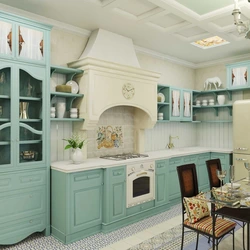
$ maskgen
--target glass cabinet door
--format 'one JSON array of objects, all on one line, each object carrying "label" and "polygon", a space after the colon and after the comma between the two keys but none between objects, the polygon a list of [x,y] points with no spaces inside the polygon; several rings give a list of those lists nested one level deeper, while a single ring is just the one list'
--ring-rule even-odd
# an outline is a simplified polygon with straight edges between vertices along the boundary
[{"label": "glass cabinet door", "polygon": [[183,103],[182,101],[183,105],[182,114],[183,120],[187,119],[187,120],[191,119],[192,114],[191,110],[191,106],[192,96],[190,91],[187,91],[183,90],[183,97],[182,95]]},{"label": "glass cabinet door", "polygon": [[175,89],[171,89],[171,116],[172,118],[176,118],[180,119],[180,114],[181,116],[180,109],[181,92],[182,91]]},{"label": "glass cabinet door", "polygon": [[11,164],[11,153],[13,148],[12,147],[11,130],[11,103],[10,98],[11,70],[10,66],[5,68],[0,68],[0,157],[0,165]]},{"label": "glass cabinet door", "polygon": [[19,161],[21,163],[25,163],[43,160],[43,121],[42,117],[43,101],[42,95],[43,91],[43,80],[31,75],[24,70],[20,69],[19,72],[19,95],[20,93],[19,102],[19,152],[20,156]]},{"label": "glass cabinet door", "polygon": [[12,55],[13,43],[12,28],[12,24],[7,22],[3,21],[0,20],[0,53],[3,54],[8,55]]},{"label": "glass cabinet door", "polygon": [[22,58],[30,59],[35,60],[44,60],[44,33],[41,31],[22,26],[18,26],[18,55]]}]

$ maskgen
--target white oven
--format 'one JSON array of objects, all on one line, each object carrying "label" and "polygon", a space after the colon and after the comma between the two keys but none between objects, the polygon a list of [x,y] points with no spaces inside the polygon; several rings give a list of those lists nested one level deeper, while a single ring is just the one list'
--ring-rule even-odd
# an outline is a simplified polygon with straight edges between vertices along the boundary
[{"label": "white oven", "polygon": [[147,202],[155,199],[155,162],[150,161],[148,162],[139,163],[128,165],[127,166],[127,208]]}]

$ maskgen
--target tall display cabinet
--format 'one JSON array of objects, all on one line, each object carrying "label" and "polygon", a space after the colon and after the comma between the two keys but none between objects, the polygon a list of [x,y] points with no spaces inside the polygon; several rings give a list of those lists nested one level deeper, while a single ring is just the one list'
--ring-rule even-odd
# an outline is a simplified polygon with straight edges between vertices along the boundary
[{"label": "tall display cabinet", "polygon": [[20,241],[35,232],[42,232],[46,235],[50,235],[49,200],[49,187],[50,179],[49,175],[50,167],[50,160],[49,147],[50,143],[49,118],[49,88],[50,66],[50,33],[51,27],[30,20],[6,13],[0,11],[0,245],[7,244],[12,244]]}]

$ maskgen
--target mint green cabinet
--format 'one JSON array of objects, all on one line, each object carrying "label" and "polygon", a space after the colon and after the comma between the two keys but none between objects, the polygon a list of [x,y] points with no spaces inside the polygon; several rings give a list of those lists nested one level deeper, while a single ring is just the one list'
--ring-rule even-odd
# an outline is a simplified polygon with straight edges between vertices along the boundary
[{"label": "mint green cabinet", "polygon": [[[73,108],[78,108],[77,103],[79,103],[83,97],[84,95],[79,87],[77,92],[75,87],[72,93],[60,92],[56,91],[56,84],[61,85],[65,85],[68,81],[75,80],[77,79],[75,79],[83,74],[83,70],[70,68],[66,67],[52,65],[50,69],[51,74],[50,85],[50,97],[51,101],[50,106],[53,107],[57,108],[57,103],[60,102],[65,102],[66,106],[66,108],[65,113],[63,118],[53,117],[51,117],[51,121],[63,121],[76,122],[78,121],[83,122],[84,120],[83,118],[79,118],[79,114],[77,114],[77,117],[71,118],[70,115],[70,109]],[[61,81],[57,84],[54,79],[55,77]]]},{"label": "mint green cabinet", "polygon": [[49,139],[49,106],[48,89],[50,54],[50,26],[44,25],[30,20],[6,13],[0,11],[0,29],[1,33],[0,66],[0,171],[0,245],[5,244],[14,244],[35,232],[44,232],[46,236],[50,234],[50,224],[49,181],[49,164],[50,160]]},{"label": "mint green cabinet", "polygon": [[102,220],[103,188],[103,170],[100,169],[85,171],[69,174],[53,170],[51,173],[51,231],[52,235],[64,243],[69,243],[99,232],[100,232]]},{"label": "mint green cabinet", "polygon": [[238,63],[228,64],[226,65],[227,73],[227,88],[230,89],[240,89],[249,88],[250,86],[250,81],[249,77],[250,69],[250,61],[243,61]]},{"label": "mint green cabinet", "polygon": [[158,119],[158,122],[175,121],[192,121],[192,90],[191,90],[176,88],[164,85],[158,85],[158,96],[157,109],[158,113],[162,113],[163,115],[163,119]]},{"label": "mint green cabinet", "polygon": [[210,153],[202,153],[204,154],[199,154],[197,158],[196,166],[197,174],[198,179],[199,191],[205,191],[209,190],[209,180],[206,165],[206,161],[210,159]]},{"label": "mint green cabinet", "polygon": [[169,170],[168,166],[169,162],[168,160],[158,160],[160,161],[156,161],[156,165],[155,188],[155,206],[159,206],[167,204],[169,201],[169,188],[168,184],[169,178]]},{"label": "mint green cabinet", "polygon": [[108,168],[104,170],[104,200],[103,198],[104,206],[103,214],[104,216],[103,220],[104,224],[106,224],[125,218],[126,214],[126,166],[120,166],[118,167]]},{"label": "mint green cabinet", "polygon": [[180,201],[180,192],[179,181],[177,173],[177,166],[183,165],[183,157],[174,157],[169,159],[169,182],[168,186],[169,194],[169,201],[173,203],[172,204],[181,202]]}]

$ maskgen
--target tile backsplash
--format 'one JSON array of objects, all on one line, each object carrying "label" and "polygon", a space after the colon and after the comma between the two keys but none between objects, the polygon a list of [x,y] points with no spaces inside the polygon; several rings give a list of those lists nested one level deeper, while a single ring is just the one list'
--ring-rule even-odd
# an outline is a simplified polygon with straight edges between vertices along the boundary
[{"label": "tile backsplash", "polygon": [[134,151],[134,108],[126,106],[117,106],[119,107],[114,107],[107,110],[102,114],[97,125],[96,129],[87,132],[88,142],[88,158],[98,157],[109,154],[112,155],[114,154],[129,153]]}]

